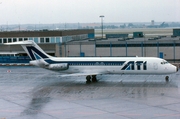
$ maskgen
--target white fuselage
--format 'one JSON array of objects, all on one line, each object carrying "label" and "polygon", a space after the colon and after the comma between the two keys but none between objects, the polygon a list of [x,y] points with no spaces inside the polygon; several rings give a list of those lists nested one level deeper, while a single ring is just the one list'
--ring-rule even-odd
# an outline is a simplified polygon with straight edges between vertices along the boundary
[{"label": "white fuselage", "polygon": [[[54,70],[63,73],[81,73],[100,74],[168,74],[177,72],[177,67],[171,64],[166,62],[164,59],[152,57],[97,57],[82,57],[76,58],[78,57],[68,58],[62,58],[50,57],[52,58],[44,59],[43,63],[44,61],[46,65],[53,64],[55,64],[52,66],[56,66],[56,64],[68,64],[68,66],[67,70]],[[40,63],[35,63],[39,61],[31,61],[31,64],[39,66],[37,65]],[[40,66],[46,68],[48,67]],[[50,68],[53,70],[53,67]]]}]

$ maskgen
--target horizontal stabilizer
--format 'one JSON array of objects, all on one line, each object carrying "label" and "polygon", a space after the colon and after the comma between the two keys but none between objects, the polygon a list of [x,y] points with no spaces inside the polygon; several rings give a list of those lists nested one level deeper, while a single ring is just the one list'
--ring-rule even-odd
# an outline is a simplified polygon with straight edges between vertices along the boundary
[{"label": "horizontal stabilizer", "polygon": [[4,43],[4,45],[29,45],[27,44],[32,45],[33,43],[34,42],[29,40],[27,41],[21,41],[9,43]]}]

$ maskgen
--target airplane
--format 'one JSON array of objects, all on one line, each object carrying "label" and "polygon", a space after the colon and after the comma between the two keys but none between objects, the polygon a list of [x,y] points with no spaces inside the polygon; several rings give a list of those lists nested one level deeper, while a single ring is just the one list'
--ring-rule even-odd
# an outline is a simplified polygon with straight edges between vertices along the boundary
[{"label": "airplane", "polygon": [[[63,75],[61,76],[79,76],[83,75],[86,76],[86,83],[97,82],[97,78],[96,77],[97,75],[106,74],[121,74],[119,75],[127,74],[158,75],[169,74],[174,73],[178,71],[177,67],[169,63],[165,60],[160,58],[154,57],[101,57],[54,57],[49,55],[42,50],[35,42],[31,40],[26,40],[28,41],[22,41],[9,43],[5,43],[5,45],[21,45],[30,58],[31,59],[30,64],[36,66],[50,70],[62,73]],[[169,83],[169,76],[165,76],[165,81]]]}]

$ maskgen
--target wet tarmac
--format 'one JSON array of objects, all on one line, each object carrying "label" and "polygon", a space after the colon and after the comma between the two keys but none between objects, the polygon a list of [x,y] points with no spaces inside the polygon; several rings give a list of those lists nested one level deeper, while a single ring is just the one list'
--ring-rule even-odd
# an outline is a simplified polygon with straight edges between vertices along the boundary
[{"label": "wet tarmac", "polygon": [[100,80],[96,83],[88,84],[85,83],[85,76],[75,77],[59,77],[60,74],[49,71],[35,67],[29,66],[0,66],[0,119],[70,119],[110,119],[114,118],[127,119],[148,119],[152,118],[159,119],[180,119],[180,72],[169,76],[172,80],[167,84],[164,79],[165,75],[122,75],[101,75],[96,77]]}]

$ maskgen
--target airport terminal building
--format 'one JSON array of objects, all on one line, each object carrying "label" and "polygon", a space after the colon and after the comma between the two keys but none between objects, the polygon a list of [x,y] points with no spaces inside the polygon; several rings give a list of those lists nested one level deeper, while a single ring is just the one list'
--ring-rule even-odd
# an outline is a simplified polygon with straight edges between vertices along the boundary
[{"label": "airport terminal building", "polygon": [[0,53],[7,52],[13,52],[21,55],[22,57],[27,55],[23,49],[19,46],[9,46],[3,45],[3,43],[20,41],[31,40],[35,41],[44,51],[53,56],[68,57],[85,57],[83,56],[90,57],[133,57],[137,56],[142,57],[158,57],[163,58],[173,63],[180,63],[180,37],[178,36],[179,30],[178,29],[174,30],[174,34],[171,36],[160,36],[153,38],[148,38],[144,37],[142,32],[136,32],[133,34],[137,37],[133,38],[128,38],[128,34],[122,35],[123,34],[117,35],[117,34],[113,36],[121,36],[124,38],[116,38],[109,34],[110,38],[102,39],[95,39],[95,33],[94,29],[79,29],[77,30],[73,30],[51,31],[46,30],[40,31],[36,31],[4,32],[0,32]]},{"label": "airport terminal building", "polygon": [[6,43],[20,41],[30,40],[34,40],[37,43],[52,43],[67,42],[73,40],[83,40],[89,38],[94,38],[94,29],[87,29],[69,30],[60,30],[50,31],[46,29],[45,29],[41,31],[16,31],[4,32],[0,32],[0,43]]},{"label": "airport terminal building", "polygon": [[74,41],[78,40],[79,41],[87,39],[94,39],[94,29],[87,29],[69,30],[48,30],[45,29],[41,31],[16,31],[4,32],[0,32],[0,52],[14,52],[19,54],[23,54],[25,53],[21,47],[22,46],[4,46],[3,43],[8,43],[12,42],[21,41],[32,40],[40,45],[45,51],[51,55],[55,56],[59,56],[59,50],[57,50],[59,46],[59,44],[65,43],[70,41]]}]

